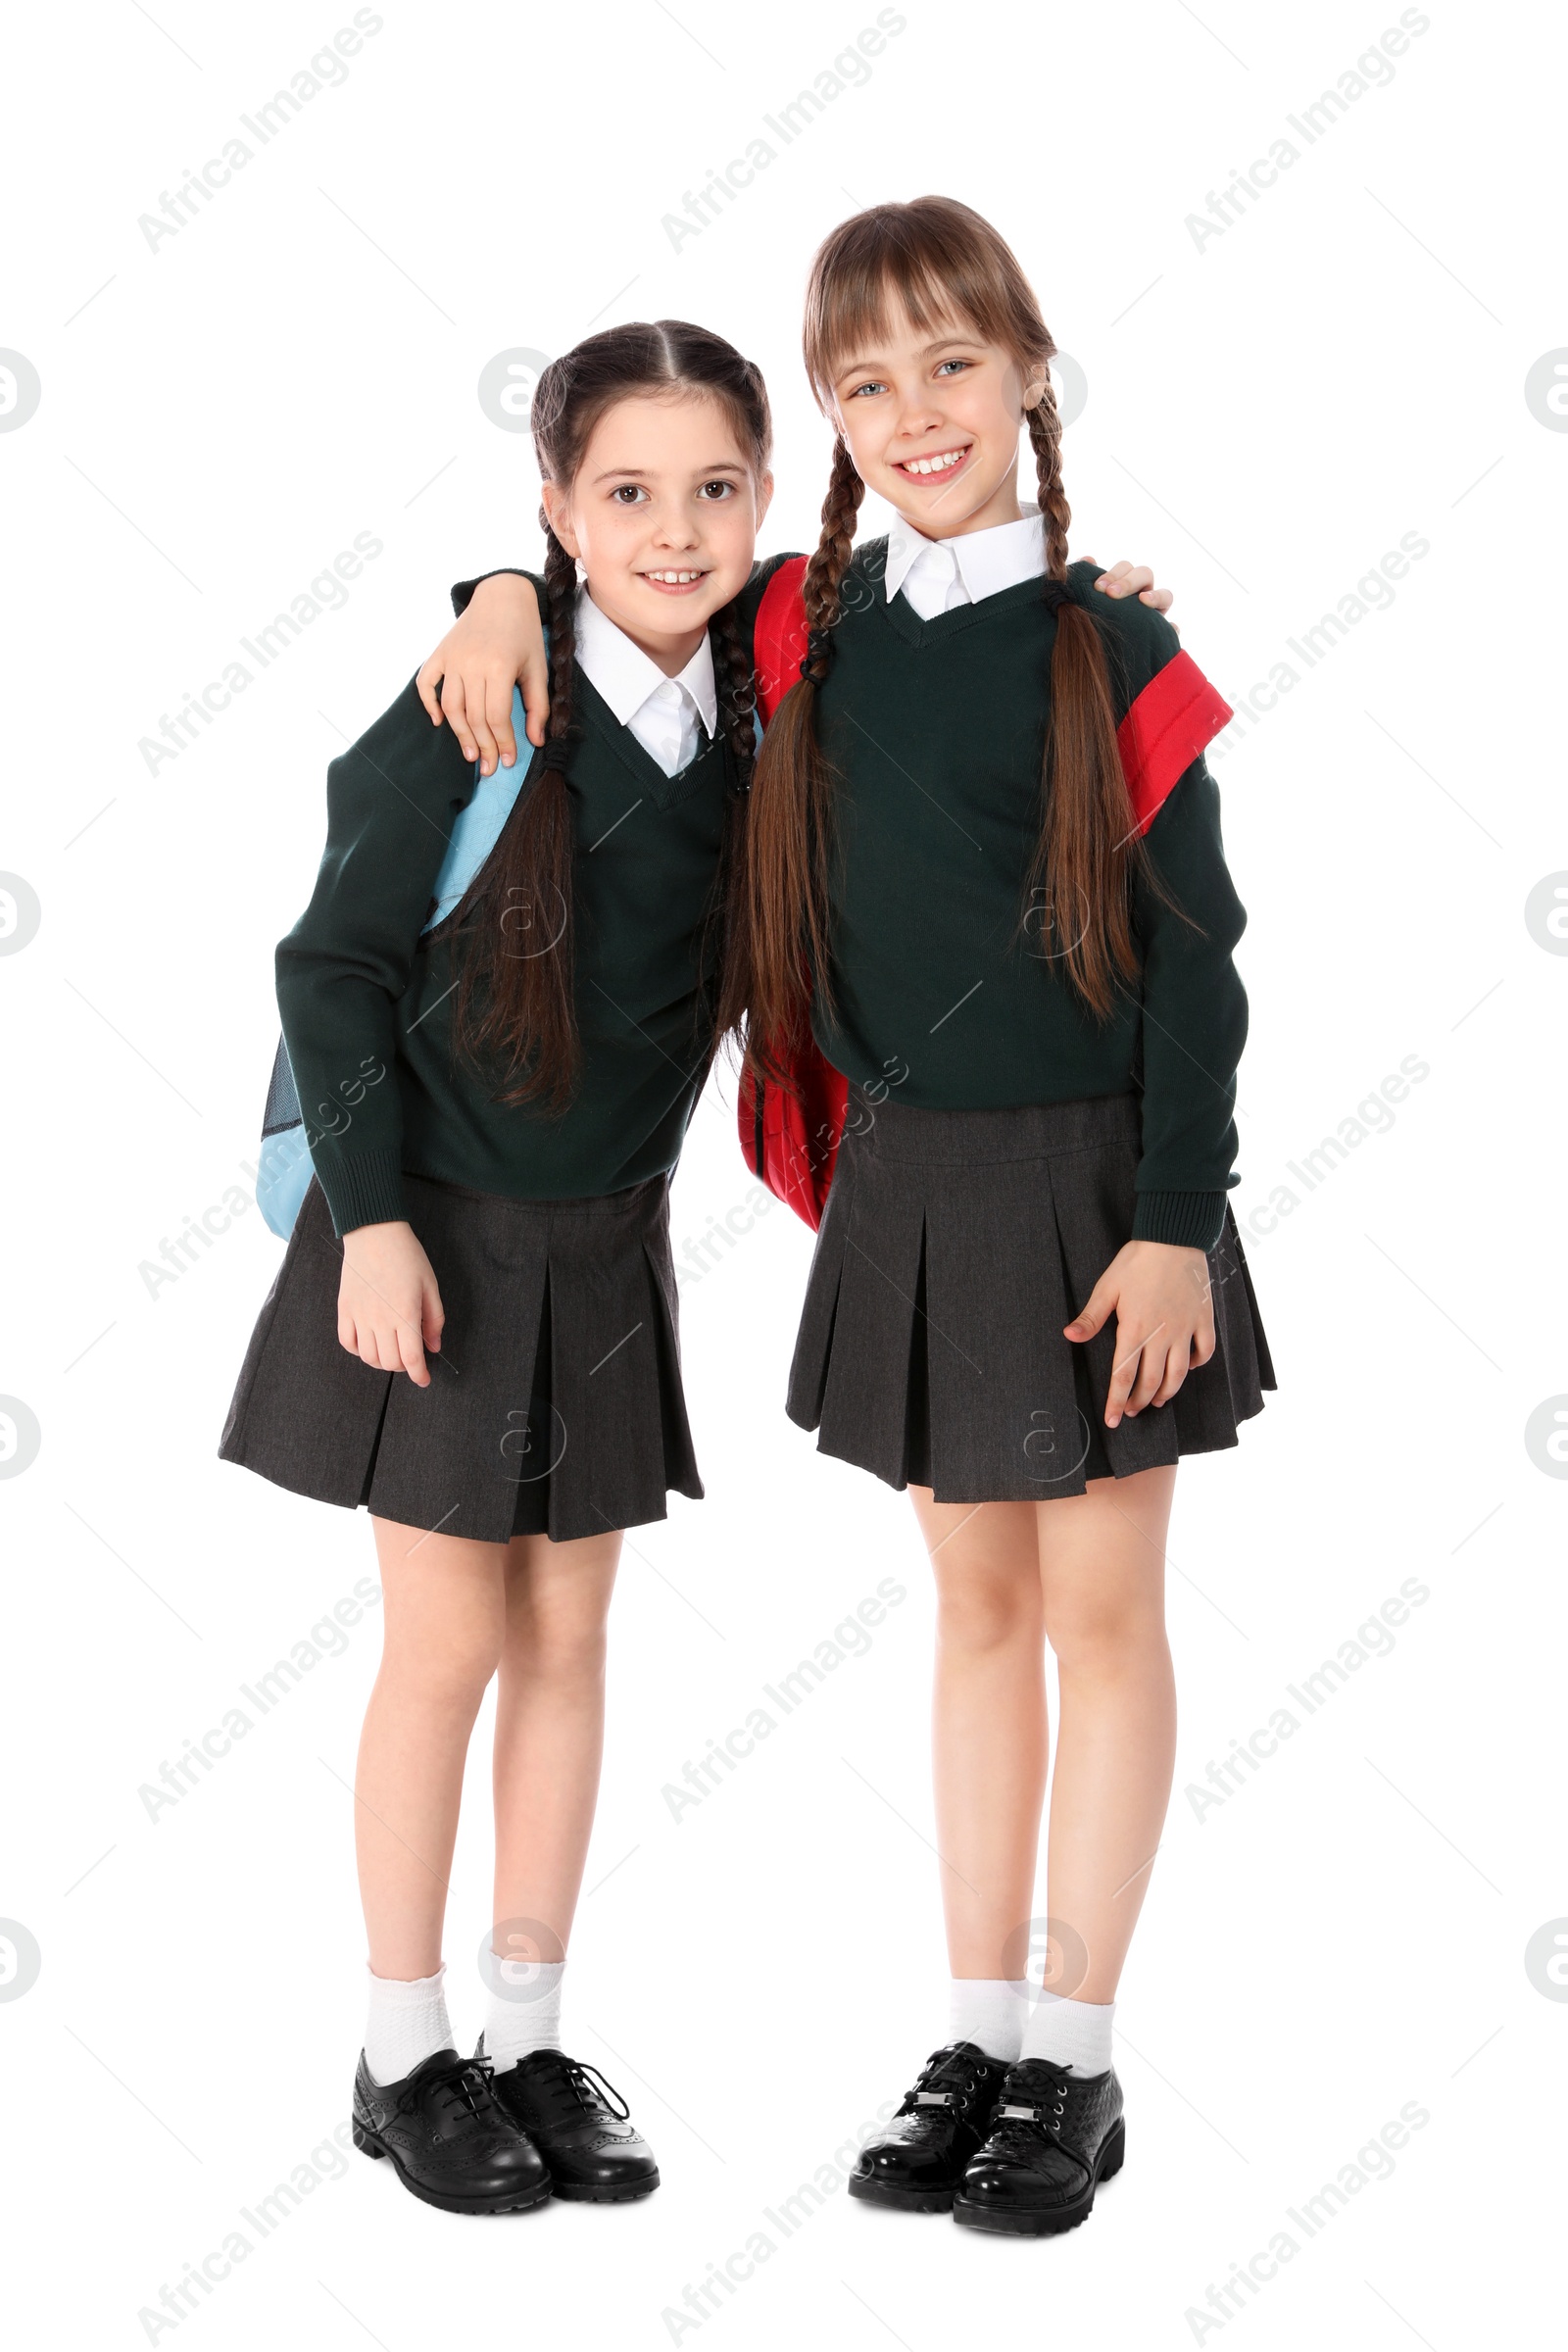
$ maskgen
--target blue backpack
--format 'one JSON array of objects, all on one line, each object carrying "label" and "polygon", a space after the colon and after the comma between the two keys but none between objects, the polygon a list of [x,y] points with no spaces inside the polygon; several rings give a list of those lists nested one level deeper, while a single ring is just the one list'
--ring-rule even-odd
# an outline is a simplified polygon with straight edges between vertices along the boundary
[{"label": "blue backpack", "polygon": [[[434,887],[434,902],[420,933],[421,938],[454,911],[495,846],[510,815],[531,762],[532,748],[526,741],[521,692],[514,687],[512,717],[519,757],[511,768],[499,765],[489,778],[476,774],[474,794],[457,819]],[[287,1241],[315,1172],[297,1089],[284,1041],[280,1035],[265,1105],[256,1198],[267,1225],[278,1237]]]}]

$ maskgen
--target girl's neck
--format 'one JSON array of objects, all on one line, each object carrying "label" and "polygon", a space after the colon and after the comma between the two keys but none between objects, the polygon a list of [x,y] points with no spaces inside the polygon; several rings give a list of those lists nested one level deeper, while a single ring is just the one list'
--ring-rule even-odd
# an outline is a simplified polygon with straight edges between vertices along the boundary
[{"label": "girl's neck", "polygon": [[708,633],[706,620],[674,637],[646,635],[630,627],[594,593],[591,580],[586,583],[588,593],[600,612],[650,660],[668,679],[678,677],[695,656]]}]

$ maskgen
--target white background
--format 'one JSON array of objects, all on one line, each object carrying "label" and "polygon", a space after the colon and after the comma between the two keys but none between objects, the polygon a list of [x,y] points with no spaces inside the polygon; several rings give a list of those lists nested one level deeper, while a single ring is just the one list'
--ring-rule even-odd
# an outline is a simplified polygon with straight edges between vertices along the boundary
[{"label": "white background", "polygon": [[[1559,2220],[1563,2006],[1526,1973],[1526,1944],[1568,1910],[1560,1802],[1563,1485],[1526,1452],[1527,1418],[1567,1388],[1560,1259],[1562,941],[1526,927],[1527,895],[1567,863],[1559,743],[1563,433],[1526,404],[1527,371],[1568,339],[1559,247],[1561,36],[1544,11],[1435,5],[1394,71],[1309,146],[1287,126],[1399,17],[1370,0],[1285,11],[1226,1],[904,9],[905,29],[721,218],[674,249],[661,220],[875,20],[870,0],[540,10],[391,4],[347,70],[156,250],[137,223],[352,19],[324,0],[253,9],[100,3],[14,27],[3,163],[9,241],[0,339],[39,371],[38,412],[1,438],[8,797],[0,864],[38,894],[37,937],[1,961],[10,1101],[1,1390],[37,1417],[38,1457],[1,1485],[7,1834],[0,1911],[37,1940],[38,1981],[1,2005],[11,2331],[24,2345],[668,2344],[1240,2344],[1459,2347],[1522,2334]],[[1176,1797],[1118,2010],[1132,2155],[1085,2230],[1017,2243],[827,2198],[787,2235],[765,2218],[905,2085],[947,2023],[927,1766],[930,1580],[906,1500],[816,1454],[780,1406],[810,1237],[779,1207],[682,1296],[687,1380],[709,1498],[631,1538],[614,1610],[606,1781],[567,1982],[567,2043],[627,2091],[665,2173],[656,2198],[476,2223],[434,2214],[351,2154],[264,2239],[239,2220],[345,2119],[365,1990],[347,1785],[378,1640],[374,1615],[156,1821],[137,1792],[374,1568],[368,1523],[290,1496],[215,1459],[226,1399],[280,1251],[253,1207],[156,1297],[138,1269],[252,1161],[276,1028],[270,955],[306,900],[320,845],[324,762],[391,700],[444,626],[451,578],[538,554],[531,446],[481,412],[479,370],[512,346],[553,353],[612,318],[681,315],[721,328],[765,368],[777,409],[780,487],[765,545],[810,545],[829,449],[796,355],[800,295],[815,241],[854,206],[939,189],[976,205],[1012,239],[1089,393],[1065,444],[1076,554],[1152,561],[1193,654],[1235,705],[1407,532],[1431,551],[1271,711],[1218,747],[1251,1012],[1236,1198],[1282,1385],[1236,1450],[1184,1468],[1172,1535],[1171,1616],[1183,1703]],[[661,1790],[889,1575],[907,1598],[730,1780],[676,1822]],[[363,531],[384,552],[195,743],[151,773],[137,746]],[[1429,1597],[1246,1785],[1200,1815],[1185,1794],[1410,1577]],[[471,2047],[488,1909],[488,1756],[480,1724],[448,1923],[453,2022]],[[751,1190],[717,1093],[700,1108],[673,1195],[676,1252]],[[1409,1055],[1430,1074],[1310,1195],[1287,1172]],[[1431,2121],[1313,2237],[1286,2219],[1412,2101]],[[1199,246],[1186,220],[1282,134],[1300,157],[1242,218]],[[250,2254],[163,2333],[137,2315],[239,2228]],[[1204,2295],[1285,2229],[1299,2251],[1223,2322]],[[772,2253],[699,2322],[681,2297],[761,2230]],[[1266,1233],[1247,1220],[1283,1184],[1300,1204]]]}]

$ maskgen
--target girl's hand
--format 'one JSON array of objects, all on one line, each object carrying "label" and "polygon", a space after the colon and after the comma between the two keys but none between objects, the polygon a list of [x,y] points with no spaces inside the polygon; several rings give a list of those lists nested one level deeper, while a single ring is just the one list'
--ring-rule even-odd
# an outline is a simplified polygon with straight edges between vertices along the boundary
[{"label": "girl's hand", "polygon": [[479,761],[485,777],[494,772],[498,759],[510,767],[517,756],[512,717],[514,684],[520,684],[524,701],[526,738],[534,746],[542,745],[549,711],[548,669],[537,599],[530,580],[512,574],[496,574],[478,583],[467,608],[420,668],[416,681],[421,699],[435,725],[447,717],[467,760]]},{"label": "girl's hand", "polygon": [[439,1351],[444,1314],[433,1268],[408,1222],[398,1221],[362,1226],[344,1236],[344,1259],[338,1305],[338,1335],[341,1345],[370,1367],[393,1372],[404,1369],[416,1386],[431,1385],[423,1350]]},{"label": "girl's hand", "polygon": [[1106,1399],[1105,1426],[1115,1429],[1125,1410],[1130,1417],[1151,1404],[1164,1404],[1178,1392],[1189,1370],[1207,1362],[1215,1350],[1214,1319],[1207,1259],[1201,1250],[1134,1240],[1125,1245],[1100,1279],[1083,1312],[1063,1329],[1070,1343],[1092,1339],[1114,1311],[1116,1358]]},{"label": "girl's hand", "polygon": [[1168,612],[1173,600],[1172,591],[1153,586],[1153,572],[1147,567],[1134,568],[1123,559],[1094,582],[1096,589],[1112,597],[1122,598],[1136,593],[1141,601],[1162,614]]}]

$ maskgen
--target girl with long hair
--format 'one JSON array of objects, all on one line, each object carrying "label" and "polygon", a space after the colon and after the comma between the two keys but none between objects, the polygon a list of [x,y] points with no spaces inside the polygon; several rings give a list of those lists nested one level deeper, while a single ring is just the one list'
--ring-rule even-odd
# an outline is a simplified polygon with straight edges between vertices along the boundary
[{"label": "girl with long hair", "polygon": [[[667,1491],[703,1494],[682,1397],[667,1186],[713,1050],[728,879],[740,857],[755,742],[751,696],[755,535],[771,494],[769,405],[758,369],[705,329],[665,320],[597,333],[544,370],[531,416],[542,486],[550,678],[549,732],[507,795],[489,791],[450,731],[432,733],[414,683],[329,770],[327,843],[311,905],[276,952],[278,1002],[315,1173],[242,1368],[220,1451],[282,1487],[371,1514],[384,1600],[384,1655],[365,1720],[355,1791],[359,1875],[368,1941],[368,2019],[352,2099],[354,2139],[427,2203],[465,2213],[521,2210],[549,2197],[626,2201],[658,2187],[656,2160],[611,2085],[561,2048],[561,1980],[594,1812],[602,1751],[607,1615],[624,1529],[665,1516]],[[496,1677],[494,1902],[487,2017],[474,2058],[460,2056],[447,2014],[441,1937],[467,1741],[489,1681]],[[476,820],[494,843],[454,899],[457,835]]]}]

